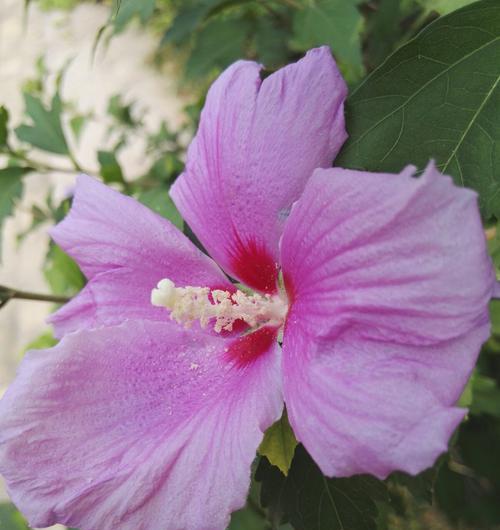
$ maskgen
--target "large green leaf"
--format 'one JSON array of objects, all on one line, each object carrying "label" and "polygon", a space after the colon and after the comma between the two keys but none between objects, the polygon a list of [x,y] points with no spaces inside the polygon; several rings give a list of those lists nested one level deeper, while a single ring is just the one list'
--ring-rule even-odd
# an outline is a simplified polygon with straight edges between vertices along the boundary
[{"label": "large green leaf", "polygon": [[[31,168],[19,167],[6,167],[0,169],[0,238],[3,222],[13,211],[14,202],[20,198],[22,194],[23,186],[22,177],[31,170]],[[2,256],[1,251],[1,244],[0,247],[0,261]]]},{"label": "large green leaf", "polygon": [[296,11],[293,23],[295,45],[304,50],[320,45],[329,45],[339,62],[348,80],[354,80],[360,78],[363,72],[361,49],[361,32],[363,28],[363,19],[356,6],[361,0],[309,0],[303,8]]},{"label": "large green leaf", "polygon": [[57,245],[52,244],[47,254],[44,272],[45,277],[50,286],[53,293],[60,295],[73,295],[82,289],[85,284],[85,279],[76,262]]},{"label": "large green leaf", "polygon": [[153,189],[141,192],[137,197],[140,202],[171,222],[181,230],[183,230],[184,224],[182,217],[168,194],[166,189],[162,189]]},{"label": "large green leaf", "polygon": [[21,125],[15,129],[16,134],[20,140],[43,150],[64,155],[70,154],[68,148],[61,122],[61,117],[62,105],[57,93],[53,98],[50,107],[46,108],[40,99],[28,93],[24,93],[26,112],[32,121],[32,125]]},{"label": "large green leaf", "polygon": [[483,213],[500,215],[500,112],[500,2],[496,0],[484,0],[441,18],[428,26],[415,38],[396,52],[366,79],[349,98],[347,108],[347,126],[350,137],[336,162],[338,166],[376,171],[399,171],[407,164],[412,163],[422,169],[432,157],[441,171],[452,175],[458,184],[474,188],[479,192]]},{"label": "large green leaf", "polygon": [[348,478],[326,478],[303,447],[298,445],[288,476],[284,476],[274,467],[269,465],[266,459],[262,459],[256,474],[256,479],[262,483],[262,503],[274,514],[283,514],[282,521],[289,521],[296,530],[374,530],[378,527],[376,521],[378,514],[377,502],[388,501],[387,487],[384,483],[368,475],[359,475]]},{"label": "large green leaf", "polygon": [[472,3],[475,0],[418,0],[419,3],[425,8],[430,11],[435,11],[442,15],[447,14],[453,11]]}]

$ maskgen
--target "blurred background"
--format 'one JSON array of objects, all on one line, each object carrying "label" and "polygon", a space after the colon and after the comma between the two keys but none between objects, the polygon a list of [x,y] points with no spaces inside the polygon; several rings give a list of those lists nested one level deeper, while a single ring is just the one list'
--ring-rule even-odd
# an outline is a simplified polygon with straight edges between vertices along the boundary
[{"label": "blurred background", "polygon": [[[129,0],[97,1],[61,0],[0,0],[0,169],[0,227],[2,231],[0,258],[0,301],[4,303],[0,316],[0,394],[9,385],[25,349],[49,346],[55,342],[45,319],[57,306],[53,303],[13,299],[10,289],[67,298],[79,292],[85,281],[74,262],[48,239],[47,230],[69,210],[75,176],[83,171],[134,197],[183,228],[182,221],[167,193],[170,185],[182,169],[186,146],[194,133],[207,88],[224,67],[240,58],[258,60],[270,71],[300,58],[309,47],[328,44],[352,90],[393,52],[435,19],[472,2],[465,0],[376,0],[370,1],[334,0]],[[393,509],[380,524],[400,530],[497,528],[500,506],[498,491],[485,477],[465,486],[452,476],[444,476],[445,488],[460,489],[460,495],[429,505],[429,486],[423,478],[420,492],[397,483]],[[0,530],[24,529],[27,525],[0,491]],[[488,395],[489,416],[500,417],[499,405],[490,406],[500,395],[494,378],[478,375],[476,379]],[[488,502],[469,511],[457,509],[467,488],[472,488],[471,498],[487,496]],[[232,522],[234,530],[272,528],[244,515]],[[482,363],[497,374],[497,341],[490,342]],[[499,452],[488,437],[483,450]]]}]

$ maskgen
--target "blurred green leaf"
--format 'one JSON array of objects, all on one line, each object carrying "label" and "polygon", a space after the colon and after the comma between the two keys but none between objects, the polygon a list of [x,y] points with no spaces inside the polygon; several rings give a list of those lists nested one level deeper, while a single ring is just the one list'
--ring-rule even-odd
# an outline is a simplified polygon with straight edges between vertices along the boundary
[{"label": "blurred green leaf", "polygon": [[17,510],[13,504],[8,503],[4,502],[5,503],[0,503],[0,529],[3,530],[30,530],[30,529],[27,523],[20,513]]},{"label": "blurred green leaf", "polygon": [[283,27],[279,25],[273,20],[269,18],[259,18],[257,27],[255,31],[255,40],[258,58],[263,63],[265,67],[272,68],[277,68],[286,63],[289,57],[288,41],[290,37],[289,32]]},{"label": "blurred green leaf", "polygon": [[138,200],[149,208],[170,221],[182,231],[184,224],[183,220],[175,205],[166,190],[152,189],[140,193],[137,197]]},{"label": "blurred green leaf", "polygon": [[217,2],[214,0],[210,1],[204,0],[206,1],[197,2],[193,5],[188,5],[181,9],[164,35],[162,40],[162,44],[180,44],[189,38],[210,10],[211,6]]},{"label": "blurred green leaf", "polygon": [[360,78],[364,71],[361,52],[361,34],[363,27],[363,19],[357,7],[361,0],[309,0],[303,9],[296,11],[293,24],[294,32],[294,45],[302,50],[307,50],[313,47],[326,44],[330,46],[341,67],[348,81],[354,81]]},{"label": "blurred green leaf", "polygon": [[488,414],[500,419],[500,389],[494,379],[480,374],[475,374],[472,380],[472,401],[470,405],[470,412],[473,414]]},{"label": "blurred green leaf", "polygon": [[123,183],[124,179],[121,167],[116,158],[115,152],[107,151],[98,151],[97,155],[100,166],[100,173],[105,183],[110,183],[114,182]]},{"label": "blurred green leaf", "polygon": [[124,30],[127,25],[133,18],[138,17],[143,24],[150,19],[154,12],[156,0],[114,0],[113,7],[114,15],[112,19],[112,24],[115,32],[119,33]]},{"label": "blurred green leaf", "polygon": [[73,134],[77,142],[80,138],[82,132],[87,120],[87,117],[82,115],[76,115],[71,118],[69,123]]},{"label": "blurred green leaf", "polygon": [[500,3],[496,0],[484,0],[432,22],[414,39],[397,51],[360,85],[348,99],[346,119],[349,138],[336,162],[338,166],[375,171],[399,172],[406,164],[413,163],[422,170],[431,158],[435,159],[440,170],[453,176],[457,184],[471,187],[478,191],[483,212],[488,218],[492,213],[500,216],[500,175],[497,161],[500,144],[500,89]]},{"label": "blurred green leaf", "polygon": [[228,530],[269,530],[269,525],[263,515],[260,515],[250,507],[246,507],[233,513],[231,517],[231,522],[227,529]]},{"label": "blurred green leaf", "polygon": [[117,122],[126,127],[136,127],[140,125],[140,121],[136,119],[133,114],[133,103],[124,103],[121,94],[115,94],[109,98],[107,111]]},{"label": "blurred green leaf", "polygon": [[[22,177],[33,169],[24,167],[9,167],[0,168],[0,238],[3,222],[13,211],[14,202],[21,197],[23,189]],[[0,262],[2,257],[1,250],[2,246],[0,244]]]},{"label": "blurred green leaf", "polygon": [[500,335],[500,300],[494,299],[490,301],[489,308],[492,327],[492,333],[496,335]]},{"label": "blurred green leaf", "polygon": [[58,94],[55,94],[49,108],[45,107],[39,98],[25,92],[24,95],[26,111],[33,123],[32,125],[22,125],[16,128],[15,132],[20,140],[43,150],[58,154],[68,155],[69,152],[61,122],[61,117],[62,105]]},{"label": "blurred green leaf", "polygon": [[419,4],[423,6],[426,10],[431,11],[435,11],[442,15],[445,15],[474,2],[476,0],[417,0]]},{"label": "blurred green leaf", "polygon": [[227,67],[230,63],[244,56],[244,44],[248,36],[250,28],[250,23],[247,19],[239,17],[228,17],[226,18],[218,18],[207,23],[200,31],[197,35],[195,45],[186,64],[186,76],[191,79],[205,76],[211,73],[214,69]]},{"label": "blurred green leaf", "polygon": [[71,257],[66,254],[59,246],[52,244],[48,252],[44,271],[45,277],[50,286],[53,293],[60,295],[73,295],[82,289],[85,284],[85,279],[78,266]]},{"label": "blurred green leaf", "polygon": [[259,453],[267,458],[271,464],[277,466],[284,475],[287,475],[293,458],[295,449],[298,443],[291,427],[289,423],[287,414],[285,409],[281,418],[270,427],[266,432],[263,440],[258,450]]},{"label": "blurred green leaf", "polygon": [[387,502],[389,499],[386,485],[373,477],[366,475],[359,475],[349,478],[333,479],[325,477],[303,447],[299,445],[296,450],[288,476],[284,477],[281,473],[262,458],[255,478],[262,483],[262,505],[271,509],[272,513],[285,515],[280,522],[289,521],[296,530],[374,530],[378,527],[376,521],[378,514],[377,502]]},{"label": "blurred green leaf", "polygon": [[[51,332],[46,332],[38,337],[27,345],[24,350],[25,353],[30,350],[39,349],[47,349],[52,347],[57,344],[58,341],[54,337]],[[0,528],[1,530],[1,525]]]},{"label": "blurred green leaf", "polygon": [[467,523],[467,527],[476,530],[489,530],[496,526],[500,520],[500,504],[498,500],[500,496],[500,453],[498,449],[500,442],[500,422],[495,417],[483,416],[470,416],[468,421],[461,424],[455,447],[450,455],[439,469],[435,486],[435,498],[440,509],[445,512],[451,521]]},{"label": "blurred green leaf", "polygon": [[0,150],[7,145],[8,133],[8,126],[9,114],[7,108],[3,106],[0,106]]}]

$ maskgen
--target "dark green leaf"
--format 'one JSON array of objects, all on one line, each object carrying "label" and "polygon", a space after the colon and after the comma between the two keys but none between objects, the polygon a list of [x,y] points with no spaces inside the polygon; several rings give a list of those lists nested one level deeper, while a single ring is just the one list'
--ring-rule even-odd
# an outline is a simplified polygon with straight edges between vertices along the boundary
[{"label": "dark green leaf", "polygon": [[[22,177],[33,169],[30,168],[22,167],[6,167],[0,169],[0,237],[4,219],[12,214],[14,202],[20,198],[22,194],[23,186]],[[0,261],[1,259],[1,244],[0,246]]]},{"label": "dark green leaf", "polygon": [[98,151],[97,155],[100,166],[100,174],[106,183],[110,183],[114,182],[123,183],[124,181],[123,173],[114,153],[110,151]]},{"label": "dark green leaf", "polygon": [[475,374],[473,378],[472,391],[472,401],[470,407],[470,412],[473,414],[488,414],[496,417],[500,419],[500,389],[494,379],[480,374]]},{"label": "dark green leaf", "polygon": [[15,507],[15,506],[9,503],[0,503],[0,529],[5,530],[29,530],[29,526],[25,520]]},{"label": "dark green leaf", "polygon": [[489,530],[500,521],[500,504],[498,500],[500,496],[500,453],[498,449],[500,442],[500,423],[498,419],[486,416],[471,416],[468,421],[461,425],[455,448],[452,454],[439,469],[435,487],[435,498],[440,509],[444,511],[452,521],[465,521],[475,530]]},{"label": "dark green leaf", "polygon": [[183,9],[179,13],[174,19],[171,25],[163,37],[161,44],[180,44],[191,37],[192,32],[196,29],[210,9],[210,6],[208,2],[200,2],[193,6]]},{"label": "dark green leaf", "polygon": [[293,24],[295,45],[304,51],[319,45],[329,45],[340,64],[344,74],[350,82],[360,78],[364,70],[362,62],[360,35],[363,28],[363,19],[357,8],[358,0],[312,0],[303,7],[305,8],[296,11]]},{"label": "dark green leaf", "polygon": [[153,189],[142,192],[138,195],[137,199],[142,203],[160,215],[166,218],[181,230],[183,230],[183,220],[175,205],[166,190]]},{"label": "dark green leaf", "polygon": [[264,462],[257,472],[256,479],[262,482],[262,505],[269,507],[276,513],[282,512],[296,530],[375,530],[377,526],[376,520],[378,515],[377,502],[388,501],[387,487],[384,483],[368,475],[360,475],[349,478],[331,479],[324,476],[302,446],[298,446],[288,475],[286,479],[280,472],[265,467],[270,465]]},{"label": "dark green leaf", "polygon": [[232,514],[230,524],[226,530],[269,530],[269,525],[263,516],[258,514],[251,508],[247,507]]},{"label": "dark green leaf", "polygon": [[9,115],[8,111],[5,106],[0,106],[0,149],[6,146],[8,137],[8,125]]},{"label": "dark green leaf", "polygon": [[435,159],[440,170],[453,176],[458,184],[471,187],[479,191],[483,212],[487,217],[494,213],[500,216],[500,174],[498,170],[498,159],[500,151],[500,60],[500,3],[496,0],[484,0],[437,20],[428,26],[414,39],[395,53],[363,83],[349,98],[347,109],[347,126],[350,137],[336,162],[338,166],[376,171],[400,171],[406,164],[413,163],[422,169],[431,158]]},{"label": "dark green leaf", "polygon": [[246,19],[242,18],[230,17],[232,18],[217,19],[208,22],[205,27],[201,30],[197,36],[195,46],[186,65],[186,74],[188,78],[195,78],[205,76],[215,69],[223,68],[244,55],[244,44],[248,36],[250,25]]},{"label": "dark green leaf", "polygon": [[61,102],[57,94],[53,97],[50,108],[47,109],[43,104],[40,99],[28,93],[24,93],[26,111],[33,123],[32,125],[21,125],[14,130],[20,140],[43,150],[59,154],[65,155],[69,154],[68,148],[61,123]]},{"label": "dark green leaf", "polygon": [[278,25],[268,18],[259,18],[257,27],[255,33],[255,39],[258,58],[267,68],[278,68],[288,61],[289,54],[288,45],[289,34],[286,29]]}]

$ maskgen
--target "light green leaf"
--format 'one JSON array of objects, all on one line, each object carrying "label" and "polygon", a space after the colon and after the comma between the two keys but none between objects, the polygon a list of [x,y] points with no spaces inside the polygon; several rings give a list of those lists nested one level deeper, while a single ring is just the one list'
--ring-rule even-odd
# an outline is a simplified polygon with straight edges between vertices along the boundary
[{"label": "light green leaf", "polygon": [[480,203],[485,216],[500,215],[500,176],[498,160],[500,151],[500,42],[500,3],[496,0],[483,0],[437,20],[429,25],[414,39],[397,51],[369,76],[349,98],[347,108],[347,126],[349,138],[335,164],[343,167],[376,171],[399,172],[406,165],[412,163],[422,170],[430,159],[434,159],[440,170],[453,176],[457,184],[474,188],[480,195]]},{"label": "light green leaf", "polygon": [[295,46],[302,50],[306,50],[319,45],[329,45],[338,61],[341,68],[348,81],[358,80],[362,75],[364,70],[361,51],[361,33],[363,29],[363,19],[357,7],[359,0],[309,0],[303,8],[295,12],[293,23],[294,37],[293,41]]},{"label": "light green leaf", "polygon": [[[22,177],[33,169],[30,168],[22,167],[6,167],[0,169],[0,238],[3,222],[13,211],[14,202],[21,197],[23,189]],[[0,262],[1,260],[1,244],[0,246]]]},{"label": "light green leaf", "polygon": [[29,526],[21,514],[17,510],[14,505],[6,502],[0,504],[0,528],[3,530],[29,530]]},{"label": "light green leaf", "polygon": [[114,16],[112,19],[113,28],[115,33],[123,31],[128,24],[134,17],[138,17],[143,24],[147,22],[150,19],[154,12],[156,0],[115,0],[113,7]]},{"label": "light green leaf", "polygon": [[46,279],[50,286],[53,293],[59,295],[73,295],[82,289],[85,284],[85,279],[78,266],[73,259],[69,256],[58,246],[53,244],[48,251],[44,273]]},{"label": "light green leaf", "polygon": [[497,418],[500,418],[500,389],[495,380],[489,377],[476,373],[472,379],[472,401],[470,404],[470,412],[473,414],[488,414]]},{"label": "light green leaf", "polygon": [[170,221],[182,231],[184,223],[180,214],[166,190],[160,189],[152,189],[140,193],[136,198],[142,203],[158,214],[164,217]]},{"label": "light green leaf", "polygon": [[418,0],[419,4],[421,4],[426,10],[431,11],[435,11],[441,15],[445,15],[474,2],[476,0]]},{"label": "light green leaf", "polygon": [[45,107],[39,98],[24,92],[26,111],[33,123],[32,125],[21,125],[14,130],[20,141],[28,143],[40,149],[54,153],[65,155],[69,154],[68,148],[61,122],[61,116],[62,106],[58,94],[55,94],[49,108]]},{"label": "light green leaf", "polygon": [[267,457],[270,463],[278,467],[284,475],[287,475],[289,469],[294,455],[295,449],[298,443],[288,420],[286,409],[281,418],[270,427],[266,432],[263,440],[258,450],[261,455]]},{"label": "light green leaf", "polygon": [[47,349],[52,347],[57,344],[58,341],[54,337],[51,332],[46,332],[35,339],[31,342],[25,347],[24,352],[31,350],[38,349]]}]

